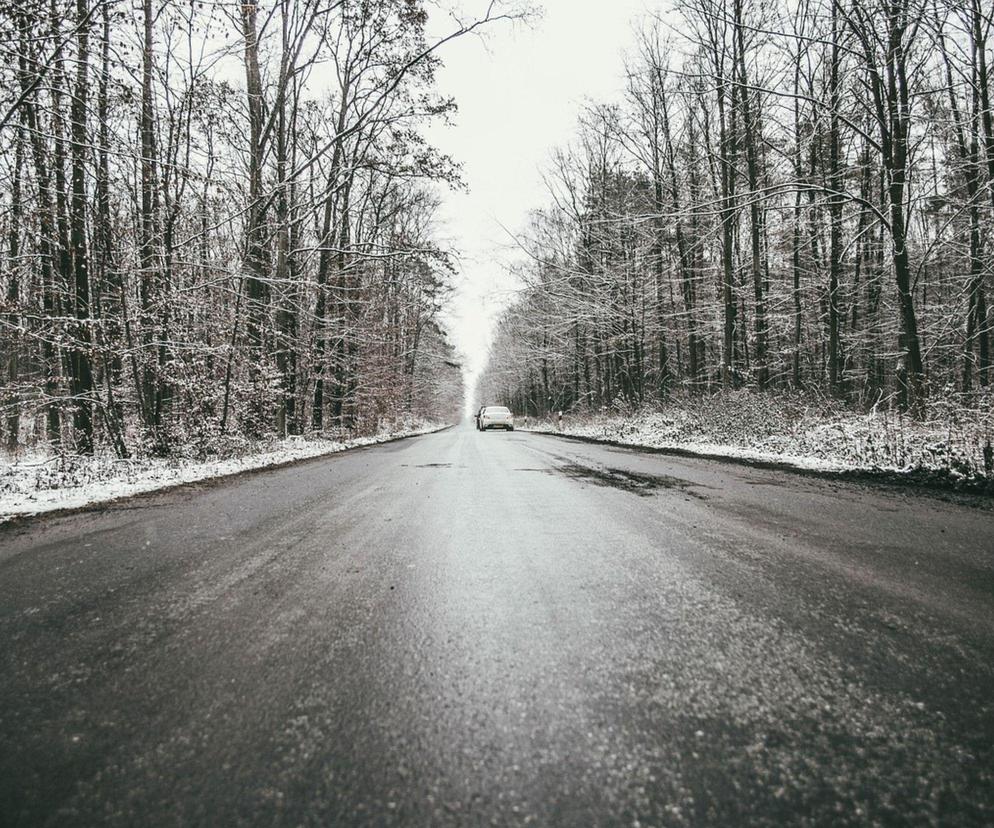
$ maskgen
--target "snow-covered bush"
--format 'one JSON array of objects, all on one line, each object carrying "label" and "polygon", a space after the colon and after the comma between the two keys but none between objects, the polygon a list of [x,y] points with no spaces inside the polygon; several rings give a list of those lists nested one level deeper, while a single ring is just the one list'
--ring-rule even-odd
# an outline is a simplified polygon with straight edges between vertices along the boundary
[{"label": "snow-covered bush", "polygon": [[[657,448],[677,448],[766,460],[785,460],[809,467],[929,473],[957,480],[994,481],[994,452],[990,446],[994,430],[994,399],[989,395],[969,402],[950,396],[941,396],[929,405],[922,418],[913,419],[896,407],[880,405],[868,412],[856,412],[835,400],[796,393],[760,393],[746,389],[709,395],[675,396],[662,407],[646,407],[631,413],[608,411],[592,414],[567,414],[562,429],[569,434]],[[557,430],[554,422],[535,423],[535,430]]]}]

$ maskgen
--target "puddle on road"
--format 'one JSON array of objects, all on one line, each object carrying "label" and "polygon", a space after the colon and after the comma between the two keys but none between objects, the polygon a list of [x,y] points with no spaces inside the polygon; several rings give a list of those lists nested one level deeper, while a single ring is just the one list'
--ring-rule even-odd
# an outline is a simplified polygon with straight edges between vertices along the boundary
[{"label": "puddle on road", "polygon": [[550,474],[561,474],[570,478],[588,482],[601,486],[614,488],[643,497],[652,496],[658,489],[674,489],[703,501],[705,496],[693,490],[694,486],[699,485],[687,480],[663,475],[654,475],[613,468],[594,468],[572,463],[567,463],[557,467],[545,469],[522,468],[517,471],[534,471]]}]

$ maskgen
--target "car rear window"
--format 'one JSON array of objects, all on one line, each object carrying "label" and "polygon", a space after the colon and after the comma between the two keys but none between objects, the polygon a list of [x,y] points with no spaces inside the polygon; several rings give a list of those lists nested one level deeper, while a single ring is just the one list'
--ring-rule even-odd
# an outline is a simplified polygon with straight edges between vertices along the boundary
[{"label": "car rear window", "polygon": [[509,409],[505,407],[499,407],[493,406],[486,409],[489,413],[497,413],[499,414],[510,413]]}]

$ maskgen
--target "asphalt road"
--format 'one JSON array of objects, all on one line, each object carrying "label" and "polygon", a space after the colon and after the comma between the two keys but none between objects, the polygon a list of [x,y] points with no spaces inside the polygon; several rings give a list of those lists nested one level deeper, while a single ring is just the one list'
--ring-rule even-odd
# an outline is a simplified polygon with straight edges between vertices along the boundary
[{"label": "asphalt road", "polygon": [[888,824],[991,825],[994,816],[994,510],[897,488],[842,483],[703,460],[669,458],[519,432],[479,434],[467,426],[209,485],[193,486],[92,511],[0,528],[0,822],[4,825],[611,825]]}]

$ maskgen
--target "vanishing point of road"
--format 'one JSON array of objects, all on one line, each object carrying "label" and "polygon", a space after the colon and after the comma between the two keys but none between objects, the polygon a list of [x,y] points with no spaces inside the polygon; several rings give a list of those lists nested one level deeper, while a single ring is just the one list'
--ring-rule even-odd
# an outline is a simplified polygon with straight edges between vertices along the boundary
[{"label": "vanishing point of road", "polygon": [[98,510],[19,522],[0,529],[0,825],[652,825],[854,824],[989,825],[994,823],[994,514],[990,502],[614,448],[528,433],[485,433],[464,425],[444,432],[117,503]]}]

